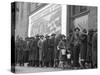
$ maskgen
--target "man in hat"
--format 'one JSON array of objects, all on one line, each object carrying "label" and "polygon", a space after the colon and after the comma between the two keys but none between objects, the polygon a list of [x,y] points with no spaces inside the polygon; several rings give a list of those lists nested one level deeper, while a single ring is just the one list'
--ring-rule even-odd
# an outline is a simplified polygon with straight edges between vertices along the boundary
[{"label": "man in hat", "polygon": [[42,35],[41,34],[40,39],[38,42],[39,52],[39,64],[41,68],[43,65],[43,46],[44,36]]},{"label": "man in hat", "polygon": [[35,38],[33,37],[29,40],[28,44],[29,52],[29,66],[35,66],[35,51],[36,53],[35,49],[36,51],[35,46]]},{"label": "man in hat", "polygon": [[53,67],[54,65],[54,61],[55,49],[55,35],[57,35],[53,33],[50,38],[49,44],[50,46],[49,45],[50,53],[50,66]]},{"label": "man in hat", "polygon": [[90,67],[94,66],[92,64],[92,42],[93,32],[94,34],[93,29],[90,29],[88,33],[87,42],[87,54],[86,59],[87,63],[89,66]]},{"label": "man in hat", "polygon": [[92,60],[93,68],[97,68],[97,32],[94,32],[92,39]]},{"label": "man in hat", "polygon": [[60,41],[62,35],[60,34],[59,34],[55,36],[55,48],[54,52],[55,50],[54,54],[55,52],[54,57],[54,67],[59,67],[59,56],[60,52],[58,48],[57,47]]},{"label": "man in hat", "polygon": [[35,66],[37,66],[38,68],[39,64],[39,47],[38,47],[39,35],[37,34],[34,42],[35,52]]},{"label": "man in hat", "polygon": [[80,59],[81,63],[81,67],[84,68],[85,68],[85,65],[87,53],[87,30],[85,29],[83,29],[83,33],[82,31],[80,39],[81,40],[80,51],[80,58],[81,60]]},{"label": "man in hat", "polygon": [[73,36],[73,31],[71,29],[67,37],[67,42],[66,46],[67,44],[67,49],[70,50],[71,54],[71,62],[70,63],[74,62],[73,61],[73,45],[71,41],[71,39]]},{"label": "man in hat", "polygon": [[77,67],[81,66],[79,64],[79,58],[80,46],[80,29],[78,27],[74,29],[74,31],[73,35],[71,39],[71,43],[72,42],[74,47],[73,48],[73,67],[77,68]]},{"label": "man in hat", "polygon": [[43,58],[44,66],[49,67],[50,59],[50,55],[49,42],[49,37],[46,33],[45,39],[46,38],[43,43]]}]

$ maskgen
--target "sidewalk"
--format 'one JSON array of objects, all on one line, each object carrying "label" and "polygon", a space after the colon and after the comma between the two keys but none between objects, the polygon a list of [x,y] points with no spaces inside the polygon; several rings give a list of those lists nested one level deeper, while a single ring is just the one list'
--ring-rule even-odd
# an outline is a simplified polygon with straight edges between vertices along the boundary
[{"label": "sidewalk", "polygon": [[45,67],[40,68],[42,67],[25,67],[21,66],[23,67],[17,66],[14,68],[16,69],[16,73],[35,73],[42,72],[46,72],[59,71],[63,71],[63,69],[59,68],[55,68],[47,67],[49,68]]}]

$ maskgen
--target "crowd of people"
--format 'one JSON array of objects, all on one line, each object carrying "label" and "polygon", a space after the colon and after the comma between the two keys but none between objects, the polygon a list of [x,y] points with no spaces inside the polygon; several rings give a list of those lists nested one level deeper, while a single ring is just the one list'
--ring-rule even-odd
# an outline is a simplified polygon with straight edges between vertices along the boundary
[{"label": "crowd of people", "polygon": [[20,64],[20,66],[24,65],[24,63],[28,63],[28,66],[39,67],[60,67],[65,68],[69,66],[69,67],[76,68],[97,68],[97,31],[92,29],[88,31],[85,29],[84,28],[81,32],[80,30],[77,26],[74,30],[70,31],[68,35],[66,36],[62,34],[54,34],[48,35],[46,34],[45,36],[41,35],[37,35],[33,37],[27,38],[24,40],[20,37],[17,37],[16,41],[15,42],[16,58],[16,64]]}]

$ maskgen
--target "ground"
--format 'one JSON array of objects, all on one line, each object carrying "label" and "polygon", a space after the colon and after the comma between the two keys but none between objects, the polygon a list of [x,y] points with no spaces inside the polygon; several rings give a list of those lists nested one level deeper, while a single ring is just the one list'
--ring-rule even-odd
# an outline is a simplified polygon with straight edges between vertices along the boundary
[{"label": "ground", "polygon": [[58,71],[62,71],[64,69],[59,68],[55,68],[47,67],[49,68],[45,67],[41,68],[42,67],[24,67],[16,66],[15,69],[16,69],[16,73],[30,73],[43,72],[47,72]]},{"label": "ground", "polygon": [[[52,67],[36,67],[22,66],[15,66],[15,72],[18,73],[31,73],[44,72],[52,72],[57,71],[70,70],[83,69],[81,67],[75,68],[72,67],[68,65],[65,65],[66,68],[62,68],[60,67],[56,68]],[[88,67],[84,69],[90,69],[90,66],[86,66]]]}]

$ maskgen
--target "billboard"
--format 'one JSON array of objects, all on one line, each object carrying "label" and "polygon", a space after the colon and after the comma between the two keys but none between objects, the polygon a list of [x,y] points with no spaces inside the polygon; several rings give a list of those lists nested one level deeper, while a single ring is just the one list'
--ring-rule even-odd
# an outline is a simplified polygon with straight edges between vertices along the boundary
[{"label": "billboard", "polygon": [[75,19],[74,22],[75,27],[81,28],[79,29],[82,31],[84,29],[88,30],[88,14],[83,16],[82,16]]},{"label": "billboard", "polygon": [[61,5],[57,4],[50,4],[46,5],[46,6],[35,13],[29,16],[29,21],[28,36],[30,37],[35,36],[37,34],[43,34],[41,35],[56,33],[57,34],[61,33]]}]

